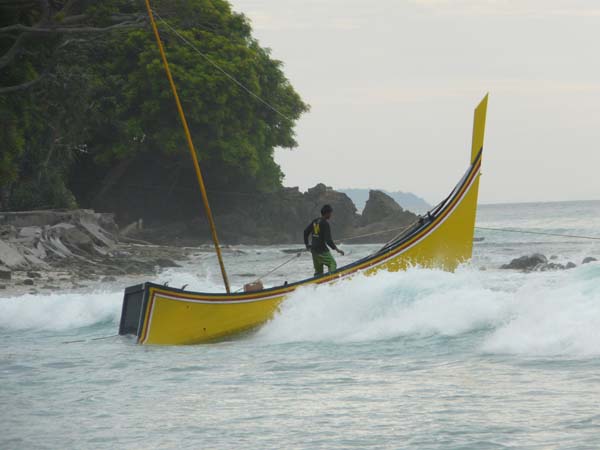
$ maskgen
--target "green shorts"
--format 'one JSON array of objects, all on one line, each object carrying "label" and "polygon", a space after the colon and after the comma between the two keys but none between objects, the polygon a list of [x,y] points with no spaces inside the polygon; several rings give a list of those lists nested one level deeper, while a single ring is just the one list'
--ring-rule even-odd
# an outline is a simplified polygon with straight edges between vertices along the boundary
[{"label": "green shorts", "polygon": [[337,270],[337,265],[335,260],[329,251],[321,253],[312,252],[313,263],[315,271],[314,276],[320,276],[324,274],[324,266],[327,266],[329,274]]}]

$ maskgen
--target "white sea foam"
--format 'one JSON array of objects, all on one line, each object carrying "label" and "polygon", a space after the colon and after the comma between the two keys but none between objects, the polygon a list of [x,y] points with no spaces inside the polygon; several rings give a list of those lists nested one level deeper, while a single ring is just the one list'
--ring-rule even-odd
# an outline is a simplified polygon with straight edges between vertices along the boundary
[{"label": "white sea foam", "polygon": [[600,356],[600,264],[590,264],[571,271],[558,274],[547,273],[542,276],[534,275],[513,294],[510,318],[496,328],[483,344],[482,349],[489,352],[518,354]]},{"label": "white sea foam", "polygon": [[[596,264],[561,273],[518,274],[511,272],[481,272],[466,268],[453,273],[430,270],[414,269],[399,273],[381,273],[374,277],[359,277],[334,285],[305,288],[294,293],[282,307],[280,313],[258,333],[257,338],[273,342],[318,341],[365,341],[406,336],[428,336],[432,335],[455,336],[484,329],[484,339],[478,345],[482,352],[548,355],[564,354],[585,355],[600,355],[600,265]],[[473,339],[483,339],[478,335],[473,335]]]},{"label": "white sea foam", "polygon": [[314,341],[327,340],[346,341],[384,339],[406,335],[457,335],[477,329],[490,327],[499,317],[507,315],[503,294],[484,287],[477,272],[463,270],[454,274],[436,270],[411,269],[405,272],[393,273],[382,272],[372,277],[359,277],[333,285],[304,288],[292,295],[282,307],[280,314],[259,333],[260,338],[278,341]]},{"label": "white sea foam", "polygon": [[[330,341],[335,342],[373,341],[407,336],[417,339],[430,336],[456,336],[473,334],[474,347],[485,353],[593,356],[600,353],[600,263],[580,267],[571,271],[525,274],[503,271],[480,271],[468,266],[454,273],[413,268],[405,272],[393,273],[382,272],[372,277],[359,276],[336,284],[302,288],[291,295],[274,319],[264,326],[253,339],[257,342],[281,343]],[[28,295],[0,300],[0,328],[11,329],[65,330],[109,322],[116,327],[121,309],[122,291],[97,290],[86,293],[58,292],[45,295]],[[208,291],[220,290],[215,282],[186,270],[175,270],[162,273],[159,280],[170,280],[173,287],[189,282],[190,288]]]},{"label": "white sea foam", "polygon": [[12,298],[0,299],[0,328],[15,330],[33,329],[48,330],[63,330],[84,327],[103,322],[111,321],[116,324],[120,316],[123,292],[111,292],[63,293],[57,292],[45,295],[25,295]]}]

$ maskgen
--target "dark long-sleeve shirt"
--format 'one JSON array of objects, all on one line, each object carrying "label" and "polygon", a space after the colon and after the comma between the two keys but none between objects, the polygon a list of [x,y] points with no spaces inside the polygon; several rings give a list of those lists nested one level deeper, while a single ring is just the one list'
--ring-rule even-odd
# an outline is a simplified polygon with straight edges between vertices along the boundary
[{"label": "dark long-sleeve shirt", "polygon": [[334,250],[338,250],[332,239],[330,226],[327,220],[323,218],[317,218],[308,225],[304,231],[304,242],[307,247],[309,246],[309,235],[311,238],[311,242],[310,247],[313,252],[318,253],[323,253],[328,251],[327,245]]}]

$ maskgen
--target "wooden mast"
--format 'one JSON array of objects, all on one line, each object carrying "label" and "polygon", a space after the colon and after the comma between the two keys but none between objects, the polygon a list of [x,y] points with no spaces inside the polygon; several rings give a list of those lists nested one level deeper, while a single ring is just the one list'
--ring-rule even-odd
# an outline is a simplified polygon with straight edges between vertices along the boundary
[{"label": "wooden mast", "polygon": [[211,230],[212,238],[218,259],[223,280],[227,293],[231,293],[228,279],[222,256],[215,225],[199,163],[188,125],[178,94],[170,69],[168,62],[150,4],[149,0],[145,0],[146,7],[154,34],[156,39],[168,80],[172,90],[178,111],[184,130],[188,147],[191,155],[202,197],[203,202]]}]

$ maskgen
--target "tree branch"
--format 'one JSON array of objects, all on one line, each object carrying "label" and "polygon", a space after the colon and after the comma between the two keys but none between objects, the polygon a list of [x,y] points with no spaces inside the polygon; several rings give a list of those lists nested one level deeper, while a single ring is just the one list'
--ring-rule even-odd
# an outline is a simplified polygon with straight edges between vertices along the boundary
[{"label": "tree branch", "polygon": [[124,22],[106,27],[51,27],[41,28],[28,26],[21,24],[12,25],[0,28],[0,33],[3,33],[15,31],[20,31],[30,33],[60,34],[65,33],[77,33],[100,32],[106,32],[121,29],[136,28],[141,26],[144,21],[140,19],[132,22]]},{"label": "tree branch", "polygon": [[75,23],[79,23],[87,19],[87,15],[83,14],[80,14],[76,15],[68,16],[57,22],[63,25],[67,25]]},{"label": "tree branch", "polygon": [[3,54],[0,58],[0,69],[5,67],[17,56],[22,45],[27,35],[25,34],[20,34],[17,38],[13,44],[8,51]]},{"label": "tree branch", "polygon": [[33,80],[17,85],[5,87],[0,87],[0,95],[6,94],[19,91],[25,90],[36,84],[42,80],[45,76],[45,74],[40,75],[40,76]]},{"label": "tree branch", "polygon": [[34,6],[39,4],[39,0],[0,0],[0,7],[10,7],[14,8],[17,7],[21,7]]}]

